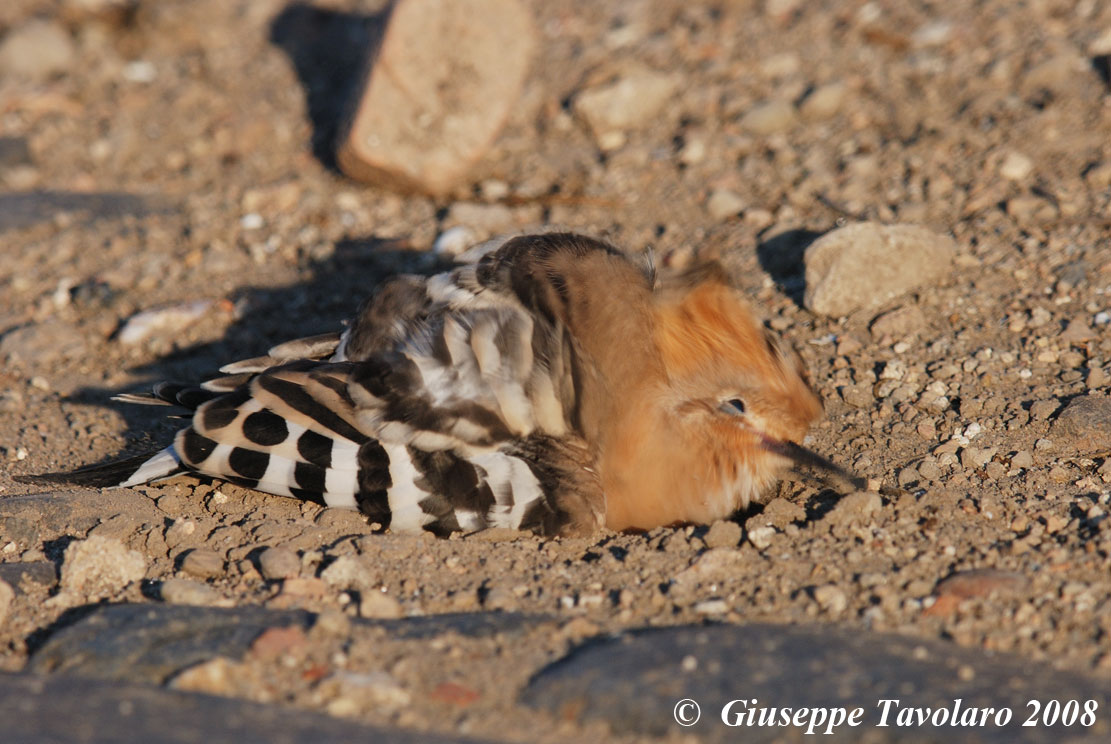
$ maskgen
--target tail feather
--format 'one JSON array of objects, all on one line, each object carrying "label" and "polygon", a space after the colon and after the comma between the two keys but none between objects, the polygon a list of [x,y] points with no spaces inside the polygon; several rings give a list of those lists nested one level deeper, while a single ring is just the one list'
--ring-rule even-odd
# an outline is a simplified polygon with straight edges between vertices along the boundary
[{"label": "tail feather", "polygon": [[35,475],[22,475],[13,477],[17,482],[40,485],[68,484],[94,488],[121,487],[136,485],[172,476],[186,471],[170,447],[155,453],[149,453],[101,464],[87,466],[71,472],[60,472]]}]

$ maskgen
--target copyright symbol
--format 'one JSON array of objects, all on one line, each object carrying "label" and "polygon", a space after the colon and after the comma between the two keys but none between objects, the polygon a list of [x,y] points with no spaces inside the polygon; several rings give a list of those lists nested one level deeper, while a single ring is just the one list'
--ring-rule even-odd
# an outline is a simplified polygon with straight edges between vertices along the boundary
[{"label": "copyright symbol", "polygon": [[681,699],[675,705],[673,711],[673,715],[676,722],[682,726],[687,727],[691,726],[698,722],[701,714],[700,707],[697,702],[692,699]]}]

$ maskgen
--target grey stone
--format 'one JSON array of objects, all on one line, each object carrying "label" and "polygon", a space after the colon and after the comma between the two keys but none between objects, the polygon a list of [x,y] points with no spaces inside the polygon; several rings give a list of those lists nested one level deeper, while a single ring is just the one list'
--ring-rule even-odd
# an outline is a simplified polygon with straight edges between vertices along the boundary
[{"label": "grey stone", "polygon": [[[742,626],[691,626],[632,632],[614,639],[590,641],[535,675],[521,695],[522,702],[563,719],[605,722],[614,733],[645,736],[689,735],[705,742],[804,741],[805,727],[725,726],[721,716],[724,705],[735,699],[757,700],[760,708],[863,707],[860,728],[840,727],[838,740],[880,742],[1012,742],[1105,741],[1111,733],[1111,720],[1102,715],[1111,701],[1111,682],[1080,674],[1054,671],[1049,665],[943,642],[819,625],[805,626],[754,624]],[[978,727],[879,727],[882,699],[898,699],[903,707],[951,707],[959,697],[962,708],[1009,706],[1015,715],[1007,725]],[[1096,701],[1099,707],[1093,727],[1023,727],[1030,699]],[[683,729],[673,720],[677,701],[691,698],[701,706],[701,720]]]},{"label": "grey stone", "polygon": [[22,744],[141,744],[156,742],[163,744],[192,744],[203,741],[207,744],[343,744],[378,741],[400,744],[464,744],[478,740],[361,725],[325,715],[269,705],[132,684],[119,684],[76,677],[0,673],[0,712],[4,741]]},{"label": "grey stone", "polygon": [[297,626],[307,630],[312,624],[313,614],[299,610],[277,611],[253,606],[231,609],[173,605],[138,605],[122,604],[99,607],[77,622],[53,633],[31,658],[27,669],[37,673],[60,672],[101,679],[162,684],[177,671],[217,656],[241,658],[256,638],[267,628]]},{"label": "grey stone", "polygon": [[180,562],[180,567],[183,572],[199,578],[212,578],[223,575],[225,571],[224,559],[213,550],[202,548],[190,550],[183,555]]},{"label": "grey stone", "polygon": [[1089,395],[1075,398],[1061,411],[1050,430],[1052,441],[1059,446],[1064,446],[1083,454],[1105,454],[1111,451],[1111,398]]},{"label": "grey stone", "polygon": [[263,577],[269,580],[278,580],[292,578],[299,575],[301,567],[301,561],[296,552],[288,548],[280,546],[266,548],[260,553],[258,559],[260,571]]},{"label": "grey stone", "polygon": [[382,44],[337,156],[340,167],[351,177],[388,186],[440,194],[450,191],[490,146],[518,98],[535,44],[535,33],[527,10],[516,0],[473,0],[467,3],[445,3],[438,0],[403,0],[394,4]]},{"label": "grey stone", "polygon": [[[273,610],[261,607],[220,608],[183,605],[116,604],[97,607],[79,620],[51,632],[32,656],[26,669],[35,673],[61,672],[100,679],[161,684],[183,669],[219,656],[240,660],[257,637],[268,628],[297,626],[306,631],[315,624],[317,615],[303,610]],[[518,635],[550,620],[548,616],[503,612],[455,613],[389,620],[355,620],[357,624],[382,628],[394,638],[415,640],[433,638],[450,633],[477,638]]]},{"label": "grey stone", "polygon": [[955,257],[956,249],[951,239],[915,225],[897,225],[887,226],[866,222],[846,226],[827,233],[810,245],[805,254],[805,307],[820,315],[844,316],[858,309],[877,307],[916,288],[930,283],[947,273]]}]

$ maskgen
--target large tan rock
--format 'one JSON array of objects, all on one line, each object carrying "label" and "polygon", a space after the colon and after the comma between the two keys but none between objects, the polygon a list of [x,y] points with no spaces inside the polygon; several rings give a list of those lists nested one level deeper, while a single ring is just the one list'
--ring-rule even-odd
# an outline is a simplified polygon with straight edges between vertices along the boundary
[{"label": "large tan rock", "polygon": [[530,15],[517,0],[399,0],[392,11],[379,53],[372,64],[366,84],[336,154],[341,169],[352,178],[390,187],[441,195],[459,184],[492,143],[520,93],[535,44],[535,34]]},{"label": "large tan rock", "polygon": [[918,287],[932,283],[949,271],[956,254],[955,244],[950,238],[916,225],[897,225],[887,226],[867,222],[845,226],[823,235],[808,247],[805,254],[805,306],[817,315],[844,316],[858,309],[877,307]]}]

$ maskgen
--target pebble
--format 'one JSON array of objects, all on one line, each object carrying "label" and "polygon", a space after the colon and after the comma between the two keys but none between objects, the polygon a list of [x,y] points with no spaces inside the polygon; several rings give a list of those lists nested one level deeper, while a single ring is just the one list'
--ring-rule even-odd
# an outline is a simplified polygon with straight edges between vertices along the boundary
[{"label": "pebble", "polygon": [[307,645],[308,639],[304,630],[298,625],[267,627],[250,645],[249,652],[255,658],[261,660],[273,660],[293,653]]},{"label": "pebble", "polygon": [[136,345],[157,337],[168,337],[181,332],[201,319],[215,303],[211,300],[196,300],[156,307],[137,313],[128,319],[117,334],[117,340],[124,345]]},{"label": "pebble", "polygon": [[440,255],[458,256],[479,241],[479,237],[471,227],[464,225],[456,225],[447,229],[438,236],[434,242],[432,248],[433,252]]},{"label": "pebble", "polygon": [[203,548],[191,550],[182,557],[180,567],[183,572],[199,578],[214,578],[223,575],[225,571],[224,560],[219,554],[212,550]]},{"label": "pebble", "polygon": [[1050,400],[1043,400],[1034,402],[1031,406],[1030,411],[1030,416],[1033,420],[1040,421],[1047,420],[1060,406],[1060,402],[1054,398]]},{"label": "pebble", "polygon": [[234,695],[246,676],[246,665],[221,656],[186,668],[169,680],[168,685],[171,689],[226,697]]},{"label": "pebble", "polygon": [[[455,187],[489,148],[518,99],[536,43],[535,30],[528,11],[519,0],[472,0],[466,3],[446,3],[439,0],[402,0],[392,5],[387,28],[356,108],[339,146],[337,160],[342,170],[353,178],[395,188],[443,195]],[[449,38],[452,43],[428,43]]]},{"label": "pebble", "polygon": [[738,523],[728,520],[717,520],[710,527],[703,539],[708,548],[734,548],[742,541],[742,529]]},{"label": "pebble", "polygon": [[876,493],[868,491],[849,493],[842,497],[824,517],[823,521],[835,525],[843,525],[868,519],[873,515],[881,511],[883,505],[881,497]]},{"label": "pebble", "polygon": [[821,608],[836,616],[841,614],[847,608],[848,600],[843,590],[836,585],[828,584],[814,588],[813,594],[813,598]]},{"label": "pebble", "polygon": [[36,19],[10,30],[0,41],[0,74],[40,81],[67,71],[72,66],[76,53],[74,42],[64,28],[54,21]]},{"label": "pebble", "polygon": [[347,590],[369,591],[376,583],[375,574],[366,560],[345,555],[338,557],[327,566],[320,574],[320,578],[329,585],[336,589]]},{"label": "pebble", "polygon": [[708,615],[721,615],[727,613],[731,609],[729,603],[722,599],[715,598],[698,602],[692,608],[697,614]]},{"label": "pebble", "polygon": [[360,617],[375,619],[395,619],[403,616],[403,608],[398,600],[387,594],[377,590],[370,590],[362,593],[360,598],[359,609]]},{"label": "pebble", "polygon": [[342,671],[331,675],[317,686],[316,694],[327,700],[326,709],[330,715],[341,717],[356,717],[364,714],[367,709],[394,711],[405,707],[411,702],[411,695],[389,674],[381,671],[361,673]]},{"label": "pebble", "polygon": [[996,447],[982,448],[966,447],[961,450],[960,457],[960,462],[962,467],[968,469],[978,469],[986,465],[996,453],[998,451]]},{"label": "pebble", "polygon": [[747,519],[744,526],[749,530],[770,525],[782,530],[790,524],[805,520],[806,516],[805,509],[795,502],[782,498],[775,498],[768,502],[760,513]]},{"label": "pebble", "polygon": [[1012,571],[987,568],[959,571],[940,581],[934,590],[934,594],[939,597],[949,595],[959,598],[985,597],[997,591],[1018,592],[1027,585],[1027,580],[1022,574]]},{"label": "pebble", "polygon": [[793,126],[798,118],[796,108],[788,101],[778,99],[759,104],[747,111],[741,118],[739,124],[742,129],[756,135],[769,135],[787,130]]},{"label": "pebble", "polygon": [[268,580],[282,580],[299,576],[301,568],[301,560],[296,552],[288,548],[280,546],[266,548],[260,553],[258,559],[260,573]]},{"label": "pebble", "polygon": [[749,530],[746,536],[748,541],[755,547],[760,550],[765,549],[770,546],[773,539],[776,534],[776,528],[769,526],[764,526]]},{"label": "pebble", "polygon": [[999,170],[1000,175],[1004,178],[1013,181],[1021,181],[1027,178],[1033,170],[1034,165],[1032,160],[1028,157],[1020,153],[1011,151],[1007,154],[1001,164]]},{"label": "pebble", "polygon": [[1097,395],[1087,395],[1073,398],[1058,416],[1050,430],[1053,442],[1059,446],[1064,446],[1082,454],[1100,454],[1111,450],[1111,398]]},{"label": "pebble", "polygon": [[744,561],[743,553],[735,548],[718,547],[706,550],[688,567],[675,575],[674,580],[679,584],[696,584],[718,576],[724,575],[736,571]]},{"label": "pebble", "polygon": [[180,578],[169,578],[162,582],[160,589],[160,595],[163,601],[171,604],[201,606],[209,606],[218,602],[222,598],[215,590],[207,585],[193,580]]},{"label": "pebble", "polygon": [[800,112],[805,119],[812,121],[819,121],[831,118],[839,112],[847,93],[847,86],[841,82],[834,82],[818,87],[803,100],[800,106]]},{"label": "pebble", "polygon": [[[470,202],[457,202],[451,206],[445,219],[446,223],[452,225],[464,225],[482,238],[512,230],[515,226],[515,219],[513,211],[507,206],[500,204],[486,204]],[[478,240],[473,241],[463,249],[468,248]]]},{"label": "pebble", "polygon": [[746,207],[746,203],[736,192],[726,189],[716,189],[710,195],[707,201],[707,211],[714,220],[722,221],[736,216]]},{"label": "pebble", "polygon": [[0,627],[3,627],[15,597],[15,592],[12,586],[0,579]]},{"label": "pebble", "polygon": [[913,336],[922,330],[926,324],[925,317],[921,310],[914,305],[900,307],[878,315],[872,322],[869,327],[872,337],[878,340],[885,337],[898,338]]},{"label": "pebble", "polygon": [[956,255],[956,247],[951,239],[915,225],[884,225],[866,222],[841,227],[822,236],[808,247],[805,254],[805,306],[818,315],[845,316],[857,309],[877,307],[913,289],[936,280],[947,273]]},{"label": "pebble", "polygon": [[60,583],[63,592],[91,597],[113,594],[131,583],[142,579],[146,571],[146,561],[141,553],[127,549],[120,540],[99,536],[91,536],[85,539],[73,542],[65,550],[61,573]]},{"label": "pebble", "polygon": [[617,139],[609,140],[610,147],[606,147],[605,137],[610,134],[636,128],[652,120],[672,99],[678,89],[682,79],[678,74],[664,73],[646,69],[638,69],[621,76],[616,81],[584,90],[574,100],[574,110],[586,123],[603,149],[614,149]]}]

